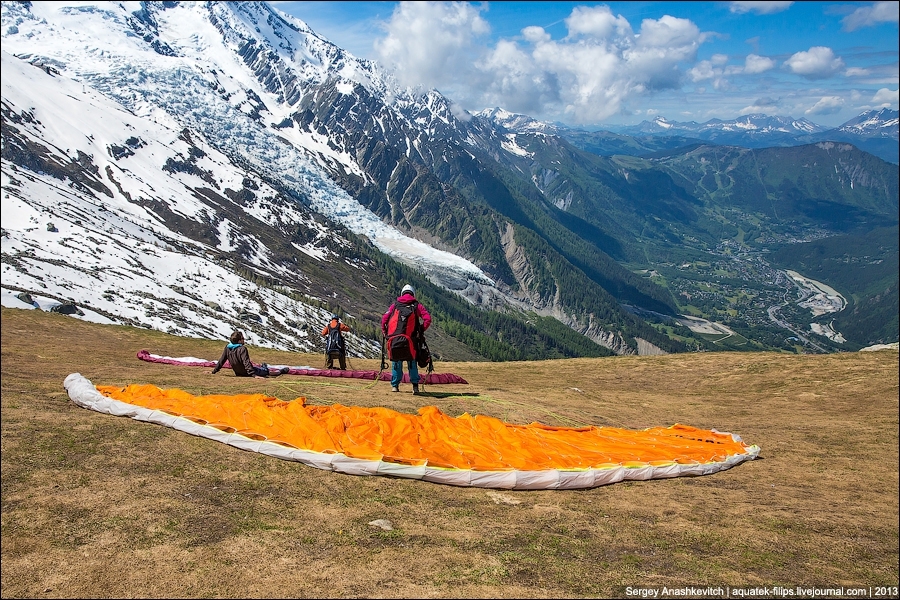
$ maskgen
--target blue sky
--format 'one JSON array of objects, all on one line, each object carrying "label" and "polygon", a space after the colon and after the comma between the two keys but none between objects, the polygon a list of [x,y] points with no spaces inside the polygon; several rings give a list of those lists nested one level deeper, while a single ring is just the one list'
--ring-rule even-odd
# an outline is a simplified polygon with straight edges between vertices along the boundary
[{"label": "blue sky", "polygon": [[498,107],[542,119],[584,126],[631,124],[661,116],[671,120],[704,122],[713,118],[732,119],[745,114],[758,113],[805,118],[825,126],[837,126],[864,111],[884,107],[898,109],[898,2],[319,2],[271,2],[277,9],[305,21],[314,31],[353,54],[393,69],[405,85],[435,87],[467,111]]}]

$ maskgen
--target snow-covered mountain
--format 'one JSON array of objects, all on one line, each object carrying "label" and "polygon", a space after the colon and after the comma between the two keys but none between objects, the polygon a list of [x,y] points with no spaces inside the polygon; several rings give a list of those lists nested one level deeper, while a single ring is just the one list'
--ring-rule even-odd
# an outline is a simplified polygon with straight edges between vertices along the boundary
[{"label": "snow-covered mountain", "polygon": [[896,140],[900,139],[900,112],[891,109],[883,108],[884,109],[867,111],[848,121],[835,130],[838,131],[863,137],[878,137]]},{"label": "snow-covered mountain", "polygon": [[488,120],[499,126],[512,132],[525,134],[532,133],[545,133],[554,135],[558,134],[560,129],[557,125],[537,120],[527,115],[517,113],[513,113],[498,107],[476,112],[474,116]]},{"label": "snow-covered mountain", "polygon": [[761,114],[750,114],[731,120],[713,119],[703,123],[670,121],[663,117],[658,117],[651,121],[644,121],[635,126],[618,128],[617,132],[632,135],[679,135],[711,141],[737,133],[749,136],[758,136],[777,137],[806,135],[821,132],[827,129],[805,119],[795,119],[790,117],[772,116]]},{"label": "snow-covered mountain", "polygon": [[[41,64],[98,89],[136,114],[156,119],[175,127],[187,126],[195,129],[231,156],[243,158],[255,171],[296,188],[313,209],[380,243],[389,254],[395,247],[399,256],[421,254],[419,245],[384,224],[332,182],[320,164],[357,173],[359,168],[347,149],[335,148],[324,135],[281,126],[305,91],[330,80],[339,91],[349,92],[358,84],[380,96],[392,95],[397,103],[413,102],[395,88],[367,61],[356,59],[312,32],[304,23],[276,12],[264,3],[132,3],[26,3],[4,2],[3,7],[4,49],[22,59]],[[478,268],[455,257],[445,256],[451,267],[481,277]],[[404,243],[414,246],[404,254]]]},{"label": "snow-covered mountain", "polygon": [[[367,62],[356,59],[316,35],[301,22],[276,14],[265,3],[185,3],[163,7],[161,3],[3,3],[3,285],[6,291],[45,290],[48,307],[68,300],[92,307],[89,314],[102,321],[139,324],[180,334],[222,338],[238,325],[257,330],[257,343],[283,348],[312,349],[316,340],[295,339],[298,324],[321,322],[329,311],[314,306],[329,299],[311,296],[309,306],[255,285],[216,255],[239,251],[249,268],[302,291],[304,278],[293,263],[271,255],[271,244],[259,241],[261,228],[277,239],[292,230],[290,245],[314,262],[346,260],[328,246],[351,246],[322,215],[371,240],[379,249],[440,279],[491,285],[491,281],[470,261],[432,247],[389,226],[335,184],[321,165],[359,173],[355,160],[321,134],[280,127],[305,87],[328,81],[347,92],[357,85],[386,96],[389,83]],[[277,64],[265,61],[275,51],[293,70],[276,72]],[[37,157],[34,174],[15,168],[29,157]],[[258,81],[247,63],[269,72]],[[392,88],[396,103],[411,102]]]},{"label": "snow-covered mountain", "polygon": [[[325,321],[330,313],[307,298],[307,303],[252,282],[229,257],[236,248],[249,257],[243,267],[301,290],[305,282],[293,263],[260,241],[292,229],[299,232],[288,244],[312,261],[327,261],[340,257],[325,244],[320,219],[301,203],[285,196],[253,173],[239,167],[189,129],[181,129],[167,117],[157,120],[137,115],[95,90],[61,75],[52,67],[37,67],[3,52],[2,236],[4,305],[23,307],[32,302],[47,310],[73,303],[84,317],[97,322],[132,324],[186,336],[225,339],[234,328],[249,328],[255,344],[287,349],[314,351],[317,342],[301,324]],[[356,340],[358,352],[372,354],[375,350],[370,341]],[[195,230],[193,235],[178,233],[178,221]],[[332,232],[329,238],[349,246],[351,242]]]}]

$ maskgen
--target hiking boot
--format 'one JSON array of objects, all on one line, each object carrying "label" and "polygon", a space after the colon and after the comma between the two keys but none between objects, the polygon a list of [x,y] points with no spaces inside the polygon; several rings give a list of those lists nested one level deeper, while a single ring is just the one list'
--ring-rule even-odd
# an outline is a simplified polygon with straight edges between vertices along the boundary
[{"label": "hiking boot", "polygon": [[420,392],[418,384],[413,384],[413,393],[414,395],[418,395]]},{"label": "hiking boot", "polygon": [[399,392],[399,387],[397,386],[392,386],[391,389],[392,392]]}]

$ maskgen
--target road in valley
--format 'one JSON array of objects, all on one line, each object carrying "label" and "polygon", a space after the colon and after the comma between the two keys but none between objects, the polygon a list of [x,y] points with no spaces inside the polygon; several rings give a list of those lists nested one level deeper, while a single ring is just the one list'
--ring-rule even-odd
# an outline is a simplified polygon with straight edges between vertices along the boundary
[{"label": "road in valley", "polygon": [[789,304],[789,302],[786,302],[781,305],[773,306],[768,308],[767,311],[769,318],[777,325],[791,332],[804,344],[810,346],[823,353],[828,353],[829,351],[814,342],[795,329],[792,325],[783,320],[778,316],[778,312],[782,306]]},{"label": "road in valley", "polygon": [[[778,313],[781,308],[793,302],[810,309],[814,316],[841,311],[847,304],[846,300],[837,292],[828,286],[814,280],[809,279],[794,271],[784,271],[789,282],[794,284],[799,291],[799,300],[785,300],[782,304],[769,307],[767,311],[770,320],[780,327],[789,330],[803,343],[823,353],[829,353],[828,349],[824,348],[801,333],[792,325],[781,318]],[[841,335],[835,333],[834,341],[844,341]]]}]

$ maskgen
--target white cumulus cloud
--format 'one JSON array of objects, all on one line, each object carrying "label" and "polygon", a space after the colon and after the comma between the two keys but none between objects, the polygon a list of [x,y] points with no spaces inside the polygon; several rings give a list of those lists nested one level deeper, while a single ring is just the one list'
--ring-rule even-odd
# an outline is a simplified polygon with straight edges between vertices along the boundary
[{"label": "white cumulus cloud", "polygon": [[843,108],[844,104],[843,98],[836,96],[827,96],[822,98],[814,105],[805,111],[805,114],[810,115],[824,115],[837,113]]},{"label": "white cumulus cloud", "polygon": [[771,59],[753,54],[748,55],[743,66],[727,64],[728,55],[716,54],[709,60],[704,60],[699,62],[687,72],[692,82],[696,83],[707,80],[713,81],[714,89],[725,89],[730,86],[724,76],[740,75],[742,74],[753,75],[773,69],[776,63]]},{"label": "white cumulus cloud", "polygon": [[836,73],[845,65],[841,57],[836,57],[830,48],[821,46],[815,46],[806,51],[801,51],[794,54],[784,63],[787,68],[794,73],[810,79],[818,79],[830,77]]},{"label": "white cumulus cloud", "polygon": [[887,88],[882,88],[877,91],[873,97],[872,102],[879,105],[888,105],[897,106],[900,101],[900,90],[891,90]]},{"label": "white cumulus cloud", "polygon": [[720,75],[721,75],[721,70],[715,68],[712,62],[704,60],[699,62],[699,63],[688,71],[689,76],[693,82],[697,82],[712,79]]},{"label": "white cumulus cloud", "polygon": [[850,67],[845,71],[845,75],[849,77],[865,77],[871,75],[871,70],[866,68],[856,67]]},{"label": "white cumulus cloud", "polygon": [[883,23],[898,23],[898,12],[898,2],[894,1],[880,1],[868,6],[859,7],[852,13],[844,18],[842,22],[845,30],[849,31],[853,31],[864,27],[873,26]]},{"label": "white cumulus cloud", "polygon": [[476,110],[491,106],[501,106],[512,111],[545,116],[564,116],[570,121],[583,123],[596,122],[621,112],[628,100],[649,91],[679,87],[687,67],[694,61],[705,36],[692,21],[665,15],[658,19],[644,19],[636,32],[623,16],[613,14],[608,6],[575,7],[565,21],[568,33],[564,38],[555,40],[544,28],[533,26],[524,28],[519,39],[502,39],[492,46],[486,41],[487,25],[479,13],[485,7],[457,2],[400,2],[386,26],[386,37],[375,43],[381,62],[396,69],[399,79],[409,85],[420,84],[438,89],[465,107]]},{"label": "white cumulus cloud", "polygon": [[579,6],[574,8],[570,16],[565,20],[570,36],[585,35],[598,40],[615,38],[624,39],[630,39],[633,35],[631,25],[623,16],[613,16],[608,7],[603,6],[592,8]]},{"label": "white cumulus cloud", "polygon": [[750,54],[746,57],[744,71],[748,74],[758,74],[774,68],[775,63],[772,59],[754,54]]},{"label": "white cumulus cloud", "polygon": [[447,83],[468,80],[473,73],[471,66],[475,62],[480,45],[477,39],[489,33],[491,27],[480,15],[480,10],[465,2],[401,2],[397,6],[390,20],[386,26],[387,36],[375,41],[375,49],[384,64],[395,69],[399,80],[406,85],[414,86],[421,85],[439,88]]}]

